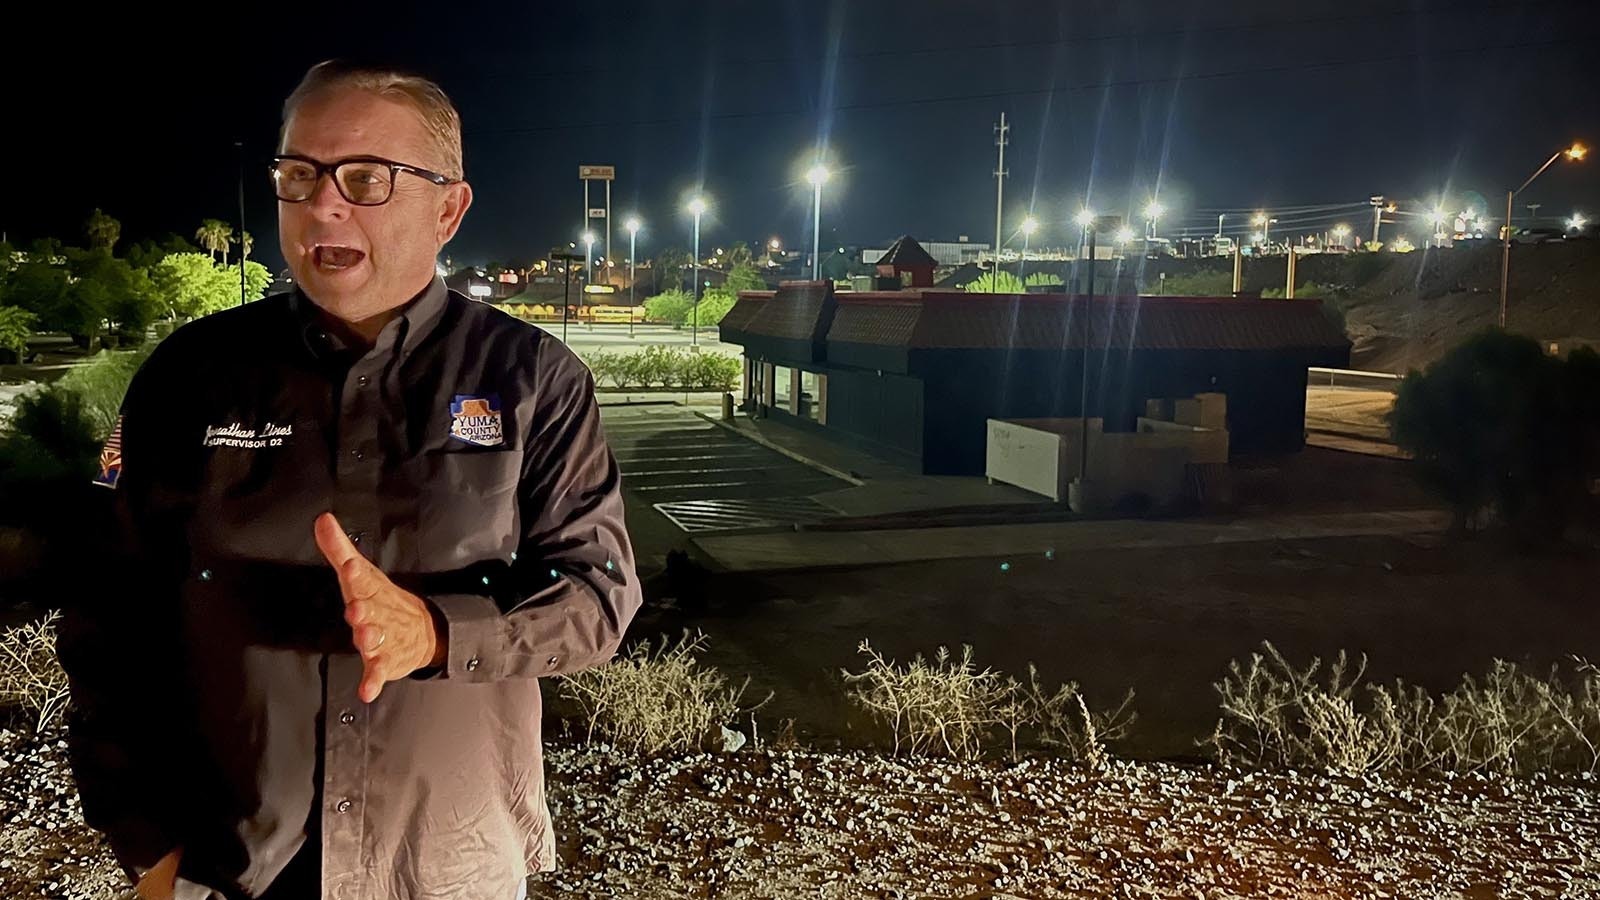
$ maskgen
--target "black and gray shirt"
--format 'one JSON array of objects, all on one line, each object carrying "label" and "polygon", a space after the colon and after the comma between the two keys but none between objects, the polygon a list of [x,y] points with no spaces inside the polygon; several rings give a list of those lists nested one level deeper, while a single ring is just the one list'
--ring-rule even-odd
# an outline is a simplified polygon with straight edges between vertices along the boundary
[{"label": "black and gray shirt", "polygon": [[[319,841],[324,900],[511,897],[528,870],[554,869],[554,839],[543,790],[539,678],[601,664],[613,655],[641,599],[623,515],[619,472],[603,436],[590,373],[567,348],[538,329],[446,289],[437,279],[385,326],[370,351],[344,349],[298,291],[188,323],[159,345],[132,383],[99,477],[123,527],[102,565],[117,576],[70,608],[60,645],[80,715],[72,730],[74,764],[88,822],[106,833],[125,867],[147,867],[176,845],[184,848],[179,897],[258,896],[310,838]],[[335,577],[313,542],[312,522],[331,509],[362,552],[397,583],[436,605],[447,625],[448,663],[387,685],[371,706],[356,698],[363,663],[353,649]]]}]

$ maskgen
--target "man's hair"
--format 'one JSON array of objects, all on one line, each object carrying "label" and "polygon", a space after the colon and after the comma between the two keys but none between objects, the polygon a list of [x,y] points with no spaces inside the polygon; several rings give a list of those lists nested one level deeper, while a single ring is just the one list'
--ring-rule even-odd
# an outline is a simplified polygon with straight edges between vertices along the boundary
[{"label": "man's hair", "polygon": [[357,90],[409,104],[421,119],[439,156],[440,174],[459,179],[463,177],[461,122],[459,113],[441,87],[430,79],[397,68],[369,65],[341,60],[328,60],[313,66],[285,102],[283,113],[283,130],[285,134],[293,113],[309,98],[336,89]]}]

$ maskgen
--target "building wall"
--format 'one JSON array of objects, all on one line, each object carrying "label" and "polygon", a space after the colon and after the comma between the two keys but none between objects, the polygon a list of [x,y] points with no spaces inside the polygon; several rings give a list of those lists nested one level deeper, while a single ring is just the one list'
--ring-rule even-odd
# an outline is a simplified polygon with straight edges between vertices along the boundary
[{"label": "building wall", "polygon": [[[1233,453],[1267,454],[1297,451],[1303,446],[1306,366],[1320,363],[1296,352],[1174,351],[1114,351],[1089,354],[1089,416],[1104,418],[1107,432],[1133,431],[1146,399],[1158,397],[1187,397],[1206,390],[1228,394],[1230,440]],[[988,418],[1079,417],[1082,356],[1078,352],[960,350],[956,351],[914,351],[911,369],[925,379],[926,410],[923,438],[923,471],[930,474],[982,474]]]}]

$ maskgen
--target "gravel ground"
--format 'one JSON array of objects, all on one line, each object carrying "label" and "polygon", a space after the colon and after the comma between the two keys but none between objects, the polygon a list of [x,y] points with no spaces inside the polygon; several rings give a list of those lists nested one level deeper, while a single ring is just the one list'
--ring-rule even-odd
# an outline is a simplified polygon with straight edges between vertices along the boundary
[{"label": "gravel ground", "polygon": [[[1511,780],[1465,777],[1405,781],[1327,777],[1306,773],[1246,773],[1206,766],[1117,762],[1101,773],[1051,760],[1004,764],[896,760],[857,751],[775,750],[648,759],[608,749],[554,745],[547,755],[551,805],[561,837],[562,870],[533,878],[533,897],[911,898],[916,897],[1398,897],[1600,897],[1600,779]],[[126,898],[122,876],[97,836],[83,825],[59,735],[43,741],[0,730],[0,897]]]}]

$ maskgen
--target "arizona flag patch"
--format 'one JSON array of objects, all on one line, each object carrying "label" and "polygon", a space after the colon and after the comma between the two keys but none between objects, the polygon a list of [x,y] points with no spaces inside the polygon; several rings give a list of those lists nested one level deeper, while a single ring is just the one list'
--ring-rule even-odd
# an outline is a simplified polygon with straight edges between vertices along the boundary
[{"label": "arizona flag patch", "polygon": [[451,437],[476,446],[501,446],[504,441],[501,404],[498,394],[481,395],[455,395],[450,405],[452,419],[450,431]]},{"label": "arizona flag patch", "polygon": [[121,442],[123,417],[118,415],[113,430],[103,447],[100,456],[100,465],[98,474],[93,478],[93,483],[110,488],[116,488],[120,476],[122,465]]}]

